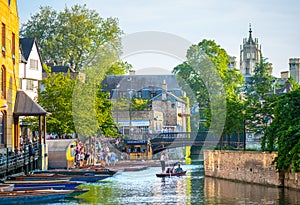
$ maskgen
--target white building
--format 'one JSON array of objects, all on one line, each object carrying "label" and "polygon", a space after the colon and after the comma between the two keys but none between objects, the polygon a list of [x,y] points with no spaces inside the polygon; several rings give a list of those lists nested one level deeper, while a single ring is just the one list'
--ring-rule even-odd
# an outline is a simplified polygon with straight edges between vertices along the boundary
[{"label": "white building", "polygon": [[20,41],[20,52],[21,54],[19,67],[20,89],[24,90],[27,95],[31,98],[36,101],[37,100],[38,92],[39,81],[43,80],[42,79],[42,60],[39,49],[37,43],[37,41],[33,38],[21,38]]}]

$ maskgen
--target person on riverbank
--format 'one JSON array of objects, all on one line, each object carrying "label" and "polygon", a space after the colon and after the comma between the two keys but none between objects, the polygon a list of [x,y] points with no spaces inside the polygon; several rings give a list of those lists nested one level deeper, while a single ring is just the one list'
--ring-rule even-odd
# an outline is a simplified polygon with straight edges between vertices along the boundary
[{"label": "person on riverbank", "polygon": [[164,152],[162,152],[160,159],[162,171],[163,174],[165,171],[165,162],[167,159],[166,153]]},{"label": "person on riverbank", "polygon": [[66,158],[68,163],[67,165],[67,169],[69,169],[73,168],[74,164],[75,152],[73,143],[68,149],[66,154]]},{"label": "person on riverbank", "polygon": [[117,160],[116,154],[113,152],[111,152],[110,155],[110,159],[109,160],[112,165],[115,166],[115,164]]}]

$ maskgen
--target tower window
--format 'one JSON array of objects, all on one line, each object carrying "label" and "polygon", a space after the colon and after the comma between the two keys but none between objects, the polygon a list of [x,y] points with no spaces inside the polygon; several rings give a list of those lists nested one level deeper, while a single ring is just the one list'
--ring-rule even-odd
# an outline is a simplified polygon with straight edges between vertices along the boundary
[{"label": "tower window", "polygon": [[250,74],[250,70],[247,66],[246,69],[246,74]]}]

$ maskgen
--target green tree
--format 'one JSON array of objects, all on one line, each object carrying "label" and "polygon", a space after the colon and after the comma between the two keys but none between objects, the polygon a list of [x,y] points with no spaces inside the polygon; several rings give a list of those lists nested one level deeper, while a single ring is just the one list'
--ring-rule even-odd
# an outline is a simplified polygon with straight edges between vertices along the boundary
[{"label": "green tree", "polygon": [[[173,72],[179,76],[182,80],[180,80],[182,87],[187,87],[182,84],[186,83],[191,90],[187,90],[188,97],[189,96],[196,96],[191,98],[191,102],[193,99],[199,105],[201,110],[205,113],[206,123],[201,125],[209,128],[213,124],[219,124],[222,130],[223,135],[228,134],[242,127],[241,101],[238,97],[239,86],[244,82],[241,74],[236,69],[232,70],[228,70],[229,56],[223,48],[222,48],[213,41],[204,39],[204,40],[197,44],[190,47],[187,52],[187,61],[175,67]],[[212,123],[211,119],[213,115],[220,117],[213,122]],[[225,122],[223,131],[222,121]]]},{"label": "green tree", "polygon": [[98,54],[98,52],[100,47],[108,45],[118,51],[121,45],[120,40],[120,36],[122,32],[118,26],[118,20],[115,18],[110,18],[104,19],[94,10],[89,9],[84,5],[75,5],[70,8],[66,7],[63,11],[57,12],[50,7],[41,7],[39,13],[32,15],[29,21],[22,25],[20,33],[21,37],[36,37],[39,43],[40,49],[44,60],[59,62],[64,62],[74,66],[76,70],[80,70],[85,65],[90,65]]},{"label": "green tree", "polygon": [[270,63],[267,62],[267,59],[261,58],[260,62],[255,66],[254,75],[250,79],[249,83],[245,86],[247,86],[246,93],[247,91],[247,100],[246,104],[247,112],[246,119],[247,117],[247,128],[255,133],[263,133],[266,126],[268,126],[269,121],[273,118],[273,109],[271,105],[274,102],[275,98],[273,91],[272,86],[274,82],[274,78],[271,75],[271,69]]},{"label": "green tree", "polygon": [[73,89],[75,84],[75,80],[71,78],[70,73],[68,73],[65,76],[62,72],[58,74],[48,74],[48,77],[41,82],[44,88],[43,90],[39,92],[38,103],[48,112],[52,114],[47,117],[47,133],[57,133],[60,135],[66,133],[74,133],[75,131],[73,122],[72,107],[72,97]]},{"label": "green tree", "polygon": [[274,151],[276,148],[278,151],[278,157],[275,158],[276,166],[279,171],[287,171],[290,169],[299,173],[300,169],[300,117],[299,113],[300,105],[300,89],[298,89],[293,91],[289,92],[278,97],[278,98],[274,104],[274,118],[271,124],[266,129],[264,134],[267,147],[268,151]]}]

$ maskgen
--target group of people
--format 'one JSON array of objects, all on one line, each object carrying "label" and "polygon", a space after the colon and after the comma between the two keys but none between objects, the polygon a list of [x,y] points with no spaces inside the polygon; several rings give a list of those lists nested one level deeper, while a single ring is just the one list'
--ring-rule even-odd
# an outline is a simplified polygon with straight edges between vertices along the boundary
[{"label": "group of people", "polygon": [[66,156],[68,163],[68,164],[67,168],[70,169],[76,167],[83,167],[87,165],[89,160],[90,154],[85,148],[82,142],[80,140],[78,143],[76,142],[70,145],[67,151]]},{"label": "group of people", "polygon": [[110,151],[109,147],[107,146],[103,147],[100,147],[98,150],[97,158],[101,165],[105,166],[110,165],[116,165],[114,164],[118,161],[117,156],[114,152]]},{"label": "group of people", "polygon": [[66,156],[68,163],[67,169],[74,168],[74,167],[81,168],[89,165],[100,164],[103,166],[115,165],[115,164],[118,160],[116,153],[112,152],[107,145],[103,145],[104,143],[105,142],[96,141],[92,141],[90,145],[84,145],[80,140],[79,142],[75,142],[71,144],[68,148],[66,155]]},{"label": "group of people", "polygon": [[[183,172],[183,168],[182,170],[180,163],[177,163],[177,168],[175,168],[176,163],[174,164],[173,164],[171,168],[167,168],[166,173],[179,173]],[[161,163],[162,173],[165,173],[166,164],[166,160],[168,160],[168,157],[165,152],[162,152],[160,160]]]}]

